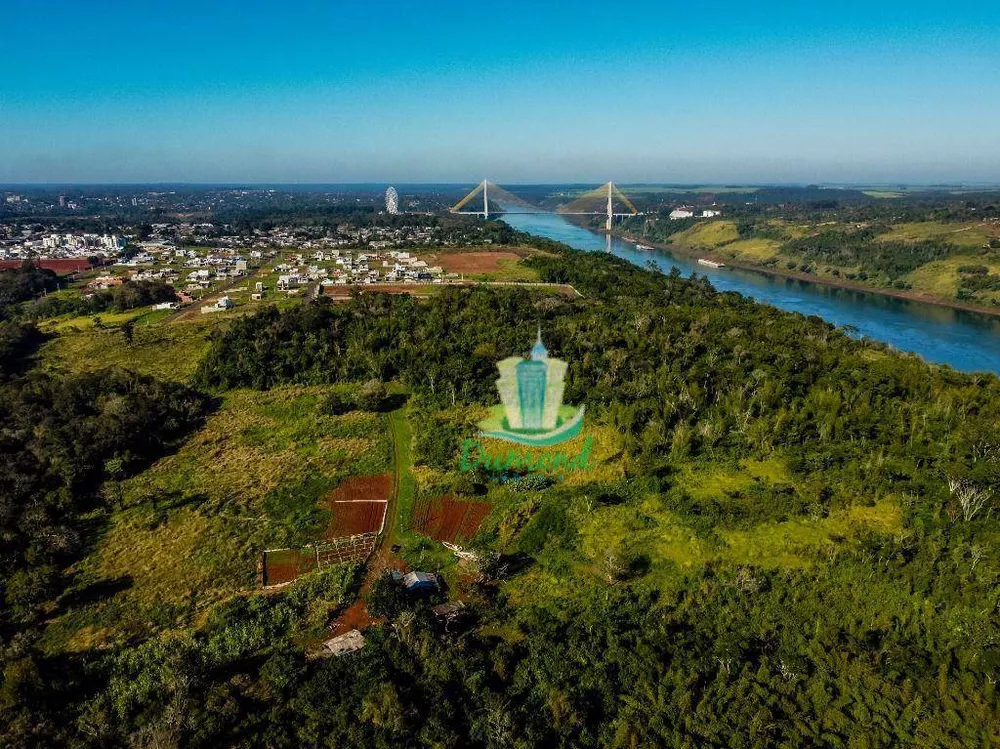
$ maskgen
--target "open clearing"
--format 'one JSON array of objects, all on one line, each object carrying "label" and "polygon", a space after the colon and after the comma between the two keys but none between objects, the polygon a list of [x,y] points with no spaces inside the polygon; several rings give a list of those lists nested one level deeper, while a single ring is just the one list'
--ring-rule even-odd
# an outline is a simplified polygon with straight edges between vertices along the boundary
[{"label": "open clearing", "polygon": [[525,266],[522,261],[532,255],[545,254],[538,250],[526,247],[507,247],[503,248],[466,248],[420,253],[420,257],[431,266],[439,266],[448,273],[459,274],[483,281],[509,281],[530,282],[539,280],[539,275],[535,269]]},{"label": "open clearing", "polygon": [[444,253],[436,256],[436,263],[449,272],[468,274],[482,274],[499,272],[503,267],[504,263],[518,263],[521,258],[516,253],[508,251],[497,251],[495,252],[466,252]]},{"label": "open clearing", "polygon": [[[961,277],[958,269],[962,266],[985,266],[991,274],[1000,274],[1000,263],[987,257],[973,255],[969,255],[958,255],[942,260],[926,263],[905,276],[905,280],[910,283],[916,288],[946,299],[953,299],[958,292]],[[978,292],[977,297],[981,298],[988,297],[989,292]]]},{"label": "open clearing", "polygon": [[266,391],[236,390],[228,392],[222,405],[183,446],[121,486],[122,506],[113,513],[93,551],[74,568],[74,589],[81,598],[87,589],[114,585],[115,595],[76,606],[55,617],[45,633],[44,646],[52,650],[108,645],[158,629],[187,626],[211,605],[257,585],[256,565],[262,550],[296,547],[322,537],[332,518],[327,500],[334,488],[352,476],[382,476],[390,467],[391,445],[383,416],[356,411],[337,417],[323,412],[321,405],[332,386],[292,387]]},{"label": "open clearing", "polygon": [[727,243],[734,242],[740,238],[736,228],[735,222],[727,220],[712,220],[698,223],[687,229],[671,236],[672,243],[682,247],[694,249],[713,249]]},{"label": "open clearing", "polygon": [[469,540],[474,536],[483,520],[492,508],[492,504],[485,502],[463,501],[449,495],[433,499],[418,500],[414,505],[413,520],[416,530],[420,533],[436,540],[452,543],[461,540]]},{"label": "open clearing", "polygon": [[381,531],[384,522],[387,504],[391,497],[393,486],[393,479],[391,473],[373,476],[355,476],[345,479],[332,493],[329,499],[328,506],[331,512],[331,519],[325,534],[326,539]]},{"label": "open clearing", "polygon": [[728,257],[753,262],[762,262],[777,256],[782,242],[775,240],[754,238],[756,239],[739,240],[725,245],[722,249],[723,254]]},{"label": "open clearing", "polygon": [[938,240],[965,247],[983,247],[989,239],[1000,236],[1000,227],[981,223],[966,223],[960,224],[932,222],[913,222],[894,225],[890,231],[879,236],[882,241],[917,242],[928,240]]},{"label": "open clearing", "polygon": [[378,533],[381,529],[385,518],[387,501],[363,501],[356,501],[331,502],[330,507],[332,514],[332,519],[326,534],[334,537],[358,535],[368,533]]},{"label": "open clearing", "polygon": [[[173,381],[187,382],[193,374],[201,357],[206,353],[210,344],[209,337],[212,333],[224,331],[230,321],[212,315],[180,322],[160,320],[155,324],[143,324],[142,319],[136,323],[130,344],[122,330],[116,327],[94,328],[92,318],[74,318],[78,321],[87,320],[89,325],[68,324],[61,326],[56,337],[44,345],[40,353],[41,364],[45,369],[72,372],[90,371],[114,365]],[[111,324],[111,318],[106,315],[102,317],[105,325]]]}]

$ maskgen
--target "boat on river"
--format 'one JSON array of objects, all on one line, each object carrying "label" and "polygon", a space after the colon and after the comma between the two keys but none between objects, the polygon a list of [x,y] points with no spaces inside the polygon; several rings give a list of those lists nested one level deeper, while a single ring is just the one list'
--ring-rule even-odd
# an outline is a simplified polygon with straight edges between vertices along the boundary
[{"label": "boat on river", "polygon": [[698,264],[712,268],[724,268],[725,264],[721,262],[718,262],[703,258],[698,258]]}]

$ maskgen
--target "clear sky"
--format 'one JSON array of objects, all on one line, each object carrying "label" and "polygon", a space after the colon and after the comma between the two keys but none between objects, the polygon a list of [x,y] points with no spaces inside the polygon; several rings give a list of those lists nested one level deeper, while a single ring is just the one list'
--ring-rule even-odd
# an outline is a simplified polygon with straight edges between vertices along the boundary
[{"label": "clear sky", "polygon": [[244,0],[234,1],[0,0],[0,182],[224,182],[477,181],[485,177],[497,182],[675,182],[1000,181],[1000,14],[991,2],[715,2],[504,2]]}]

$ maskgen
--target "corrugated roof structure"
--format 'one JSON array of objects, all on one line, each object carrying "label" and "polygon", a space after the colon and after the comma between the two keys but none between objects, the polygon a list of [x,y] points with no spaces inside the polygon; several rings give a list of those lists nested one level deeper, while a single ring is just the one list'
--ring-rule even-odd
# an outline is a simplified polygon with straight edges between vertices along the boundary
[{"label": "corrugated roof structure", "polygon": [[324,642],[322,655],[335,656],[341,656],[359,650],[365,646],[365,638],[359,630],[355,629]]}]

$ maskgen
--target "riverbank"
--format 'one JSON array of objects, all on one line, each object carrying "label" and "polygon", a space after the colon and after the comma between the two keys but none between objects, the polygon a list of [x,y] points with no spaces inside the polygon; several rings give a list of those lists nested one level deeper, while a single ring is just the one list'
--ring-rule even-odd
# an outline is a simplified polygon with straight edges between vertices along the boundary
[{"label": "riverbank", "polygon": [[733,260],[716,252],[657,242],[647,239],[637,239],[624,233],[612,232],[614,236],[629,242],[638,243],[671,253],[676,253],[692,259],[703,258],[722,263],[727,267],[758,273],[773,277],[791,279],[836,288],[869,293],[887,297],[933,305],[961,311],[975,313],[1000,318],[1000,308],[962,303],[918,291],[891,289],[871,286],[845,279],[830,278],[786,269],[767,267]]}]

